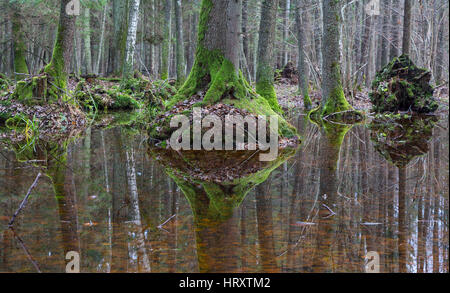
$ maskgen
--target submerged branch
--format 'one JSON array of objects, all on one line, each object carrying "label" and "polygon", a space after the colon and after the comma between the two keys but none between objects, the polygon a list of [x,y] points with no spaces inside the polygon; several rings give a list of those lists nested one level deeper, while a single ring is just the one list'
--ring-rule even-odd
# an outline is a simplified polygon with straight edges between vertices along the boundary
[{"label": "submerged branch", "polygon": [[42,174],[39,172],[35,179],[33,183],[28,190],[28,191],[25,197],[21,203],[19,207],[14,214],[11,219],[8,225],[9,229],[10,228],[13,226],[15,219],[23,208],[24,208],[28,201],[29,195],[30,197],[31,192],[35,187],[37,185],[38,181]]}]

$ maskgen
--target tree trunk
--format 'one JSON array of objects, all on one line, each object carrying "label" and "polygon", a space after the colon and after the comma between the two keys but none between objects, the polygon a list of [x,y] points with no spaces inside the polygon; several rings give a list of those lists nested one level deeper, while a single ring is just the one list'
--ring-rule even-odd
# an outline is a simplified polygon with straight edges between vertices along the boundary
[{"label": "tree trunk", "polygon": [[[245,57],[246,58],[250,57],[249,56],[249,37],[248,32],[248,4],[249,0],[241,0],[243,1],[242,14],[242,35],[243,49]],[[248,58],[247,61],[248,63]]]},{"label": "tree trunk", "polygon": [[[446,66],[445,61],[445,47],[446,43],[444,34],[447,22],[445,17],[446,13],[444,8],[441,8],[441,12],[439,14],[439,22],[440,20],[437,41],[437,52],[435,60],[436,60],[435,71],[435,81],[438,85],[439,84],[443,81],[443,70],[445,67],[447,71],[448,70],[448,66]],[[448,20],[448,16],[447,14],[447,18]]]},{"label": "tree trunk", "polygon": [[323,61],[322,72],[323,76],[322,87],[322,93],[321,114],[324,116],[334,113],[349,110],[351,107],[345,97],[341,81],[340,60],[340,31],[339,26],[341,17],[340,14],[340,6],[341,1],[335,0],[323,0],[323,42],[322,51]]},{"label": "tree trunk", "polygon": [[176,38],[176,60],[177,84],[183,84],[185,80],[186,73],[185,62],[184,46],[183,27],[182,10],[181,5],[181,0],[173,0],[173,3],[175,10]]},{"label": "tree trunk", "polygon": [[[273,109],[280,109],[276,98],[274,107],[265,99],[259,95],[252,89],[239,70],[241,26],[240,22],[242,9],[240,0],[203,0],[200,18],[198,43],[195,62],[194,66],[187,80],[174,97],[168,103],[166,108],[170,109],[180,102],[193,98],[202,98],[202,105],[210,105],[221,103],[237,108],[246,110],[251,113],[268,116],[277,117],[280,135],[291,138],[297,137],[295,128],[288,124],[285,119],[277,114]],[[154,127],[150,132],[155,138],[164,139],[167,135],[171,135],[170,131],[161,133]]]},{"label": "tree trunk", "polygon": [[302,22],[302,13],[304,9],[304,0],[298,0],[298,3],[296,11],[296,18],[298,46],[298,61],[299,83],[299,93],[302,95],[305,109],[310,110],[312,106],[311,100],[309,96],[309,68],[306,62],[305,53],[305,45],[306,41],[305,34],[305,28]]},{"label": "tree trunk", "polygon": [[[189,78],[177,94],[186,97],[191,97],[200,90],[207,90],[204,100],[217,100],[221,98],[223,94],[231,89],[225,89],[227,81],[244,82],[238,76],[239,62],[240,18],[240,0],[227,1],[223,0],[203,0],[202,5],[199,28],[199,37],[195,63]],[[234,95],[245,94],[242,92],[235,92]],[[235,88],[231,82],[228,86]]]},{"label": "tree trunk", "polygon": [[392,13],[391,28],[392,26],[391,37],[390,60],[391,60],[399,55],[400,39],[400,33],[399,29],[400,23],[398,13],[399,15],[400,4],[400,0],[392,0]]},{"label": "tree trunk", "polygon": [[274,59],[274,47],[276,28],[276,19],[279,0],[263,0],[262,5],[259,35],[258,54],[257,66],[256,87],[256,91],[269,102],[273,110],[280,112],[282,111],[278,103],[276,93],[274,87],[274,72],[273,68],[274,64],[273,57]]},{"label": "tree trunk", "polygon": [[129,0],[114,0],[113,5],[113,16],[114,36],[111,51],[113,55],[112,62],[113,60],[113,73],[117,76],[122,76],[123,64],[124,59],[125,61],[125,54],[127,35],[128,28],[127,27],[128,19],[127,21],[128,13],[128,4]]},{"label": "tree trunk", "polygon": [[93,72],[92,66],[91,45],[91,35],[90,14],[90,8],[86,6],[85,10],[83,22],[84,36],[83,34],[84,43],[84,47],[85,69],[85,73],[89,75]]},{"label": "tree trunk", "polygon": [[405,0],[404,5],[404,16],[403,35],[403,39],[402,54],[410,55],[411,37],[411,29],[412,25],[411,21],[411,17],[413,2],[412,0]]},{"label": "tree trunk", "polygon": [[[322,41],[321,43],[323,33],[322,26],[322,7],[321,3],[318,3],[317,7],[314,11],[314,18],[315,22],[314,29],[314,41],[315,55],[318,68],[322,68]],[[323,0],[321,0],[317,2],[321,2]]]},{"label": "tree trunk", "polygon": [[71,0],[60,0],[60,16],[57,35],[53,51],[52,59],[45,69],[45,72],[54,78],[54,86],[58,87],[54,90],[57,92],[63,91],[62,97],[66,97],[65,91],[67,87],[67,80],[70,68],[70,61],[72,58],[74,38],[76,16],[66,14],[66,8]]},{"label": "tree trunk", "polygon": [[19,4],[13,4],[13,9],[12,32],[13,36],[14,56],[14,74],[16,81],[24,79],[29,72],[26,61],[26,45],[24,41],[24,35],[23,28],[21,20],[23,16],[21,16]]},{"label": "tree trunk", "polygon": [[285,66],[288,62],[288,55],[287,44],[289,36],[289,21],[291,5],[291,0],[285,0],[284,13],[284,17],[283,38],[282,51],[283,57],[281,66]]},{"label": "tree trunk", "polygon": [[127,33],[126,50],[123,72],[123,78],[128,79],[133,77],[134,67],[134,58],[136,39],[137,28],[139,20],[139,10],[140,0],[130,0],[129,14],[128,35]]},{"label": "tree trunk", "polygon": [[[359,64],[358,68],[360,69],[360,73],[358,75],[358,84],[362,83],[364,78],[367,78],[366,74],[370,61],[369,51],[371,32],[372,16],[368,15],[364,13],[365,16],[363,33],[361,37],[361,45],[358,63]],[[366,0],[362,7],[364,8],[369,2]]]},{"label": "tree trunk", "polygon": [[103,9],[102,23],[101,28],[101,34],[99,42],[99,52],[98,50],[97,60],[95,64],[94,71],[95,74],[98,75],[100,70],[100,66],[103,54],[104,49],[105,37],[105,32],[107,13],[108,7],[108,3],[105,3],[105,5]]},{"label": "tree trunk", "polygon": [[161,55],[162,53],[161,59],[162,57],[161,63],[162,61],[161,68],[161,79],[165,80],[169,78],[169,70],[170,62],[169,58],[170,54],[171,22],[172,0],[165,0],[164,11],[165,19],[163,31],[163,41],[161,49],[162,50]]},{"label": "tree trunk", "polygon": [[[381,66],[384,67],[389,61],[388,43],[389,37],[389,32],[388,28],[389,22],[389,14],[384,12],[383,19],[382,33],[381,38],[382,38],[381,45]],[[390,0],[383,0],[383,6],[382,6],[385,11],[388,11],[389,5]]]}]

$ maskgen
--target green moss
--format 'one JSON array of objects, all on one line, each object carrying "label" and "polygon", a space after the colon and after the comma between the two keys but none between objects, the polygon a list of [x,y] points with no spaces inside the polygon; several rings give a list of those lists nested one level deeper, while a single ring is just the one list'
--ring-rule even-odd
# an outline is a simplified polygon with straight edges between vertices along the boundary
[{"label": "green moss", "polygon": [[64,28],[60,24],[58,27],[58,31],[55,43],[53,50],[52,58],[49,64],[44,68],[44,72],[48,74],[52,79],[48,88],[49,92],[49,96],[56,100],[62,98],[63,101],[68,102],[69,98],[66,93],[67,89],[67,84],[68,74],[65,70],[65,64],[66,60],[64,60],[62,44],[62,35],[65,34]]},{"label": "green moss", "polygon": [[312,107],[313,106],[312,101],[309,95],[308,91],[306,91],[306,92],[303,96],[304,106],[306,110],[310,110]]},{"label": "green moss", "polygon": [[20,81],[16,84],[16,88],[15,91],[13,95],[13,98],[17,99],[19,101],[27,103],[25,104],[33,103],[33,91],[34,85],[35,84],[24,81]]},{"label": "green moss", "polygon": [[386,112],[409,111],[411,110],[418,113],[430,113],[436,111],[439,105],[433,97],[433,89],[430,85],[431,73],[426,69],[417,67],[409,58],[406,54],[395,58],[378,72],[372,85],[372,90],[369,95],[373,106],[373,111],[380,113]]},{"label": "green moss", "polygon": [[272,83],[265,81],[261,81],[256,84],[256,92],[260,95],[267,100],[271,108],[276,112],[281,114],[283,112],[278,102],[277,97],[273,83]]},{"label": "green moss", "polygon": [[344,91],[343,91],[342,87],[337,87],[331,94],[324,106],[322,110],[322,116],[327,116],[332,114],[346,111],[351,110],[353,110],[353,108],[348,102],[345,97]]},{"label": "green moss", "polygon": [[129,95],[121,93],[116,93],[112,92],[110,93],[114,100],[113,104],[111,105],[111,109],[139,109],[142,105],[132,97]]},{"label": "green moss", "polygon": [[327,138],[330,145],[336,147],[341,146],[346,135],[354,126],[354,124],[346,124],[329,122],[322,119],[320,115],[311,115],[311,112],[308,117],[309,120],[323,130]]}]

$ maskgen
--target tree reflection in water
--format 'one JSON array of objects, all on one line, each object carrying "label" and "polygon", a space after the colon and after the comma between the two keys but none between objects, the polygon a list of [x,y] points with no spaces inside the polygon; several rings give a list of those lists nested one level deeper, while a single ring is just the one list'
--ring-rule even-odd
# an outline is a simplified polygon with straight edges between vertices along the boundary
[{"label": "tree reflection in water", "polygon": [[[382,272],[447,272],[448,268],[448,146],[447,118],[435,123],[431,118],[375,120],[369,125],[344,126],[340,125],[313,125],[303,115],[296,121],[303,143],[297,152],[282,152],[278,160],[270,164],[263,164],[243,153],[206,154],[193,152],[173,153],[148,149],[145,135],[125,126],[91,130],[71,138],[38,140],[32,148],[24,148],[24,144],[1,141],[0,170],[0,223],[6,225],[39,171],[50,179],[42,177],[32,193],[28,205],[16,220],[15,230],[42,272],[64,272],[66,264],[65,255],[66,251],[80,251],[81,272],[364,272],[364,256],[370,251],[379,252]],[[0,272],[36,271],[27,254],[11,234],[3,231],[0,235]]]}]

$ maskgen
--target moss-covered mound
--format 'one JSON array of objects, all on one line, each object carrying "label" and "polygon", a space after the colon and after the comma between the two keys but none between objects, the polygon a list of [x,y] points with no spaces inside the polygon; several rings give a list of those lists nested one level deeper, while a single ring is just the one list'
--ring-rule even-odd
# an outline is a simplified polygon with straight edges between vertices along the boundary
[{"label": "moss-covered mound", "polygon": [[433,129],[438,119],[436,116],[410,116],[398,114],[388,117],[379,115],[370,125],[371,133],[371,140],[373,141],[375,149],[387,160],[396,166],[400,168],[404,167],[415,157],[423,155],[427,153],[429,149],[428,143],[432,136]]},{"label": "moss-covered mound", "polygon": [[146,108],[154,110],[153,112],[157,112],[164,108],[164,102],[176,93],[176,89],[167,82],[163,81],[150,81],[143,77],[139,77],[127,80],[123,80],[114,78],[89,78],[75,79],[74,84],[74,96],[78,103],[85,111],[100,110],[128,110]]},{"label": "moss-covered mound", "polygon": [[[208,115],[215,115],[220,119],[223,132],[223,138],[225,138],[225,132],[224,128],[226,124],[226,119],[227,115],[253,119],[258,127],[258,115],[254,114],[245,108],[239,108],[225,103],[209,104],[203,104],[201,96],[195,96],[190,99],[180,102],[166,111],[157,116],[152,122],[149,133],[150,137],[153,141],[168,143],[171,136],[177,128],[170,127],[170,122],[173,117],[177,115],[184,115],[189,118],[191,127],[191,133],[190,137],[193,138],[193,108],[198,106],[201,110],[201,119],[204,119]],[[279,118],[279,141],[279,145],[297,145],[300,141],[296,129],[285,121],[282,117],[273,112],[273,114]],[[270,137],[270,119],[267,118],[266,130],[267,138],[268,140]],[[208,131],[212,129],[212,127],[202,127],[201,131],[202,137]],[[245,141],[248,142],[248,131],[244,131]],[[233,125],[233,130],[236,134],[236,125]],[[247,149],[248,145],[247,143],[243,148]],[[262,103],[266,101],[261,98]]]},{"label": "moss-covered mound", "polygon": [[137,109],[141,107],[141,105],[137,99],[128,93],[128,91],[122,91],[119,84],[111,82],[99,80],[92,80],[81,80],[77,85],[75,89],[74,96],[79,105],[86,111],[96,110],[122,110]]},{"label": "moss-covered mound", "polygon": [[438,103],[433,97],[433,89],[430,84],[431,74],[428,70],[418,67],[411,61],[407,55],[403,55],[395,58],[380,71],[376,76],[372,86],[372,91],[370,94],[370,98],[373,105],[373,110],[378,113],[388,112],[411,111],[418,113],[428,113],[435,112],[438,108]]}]

